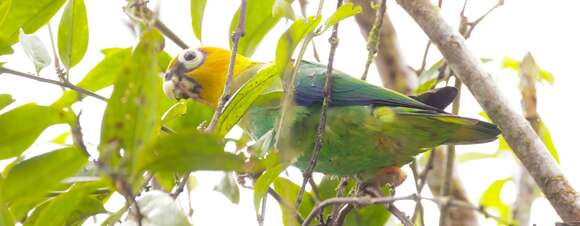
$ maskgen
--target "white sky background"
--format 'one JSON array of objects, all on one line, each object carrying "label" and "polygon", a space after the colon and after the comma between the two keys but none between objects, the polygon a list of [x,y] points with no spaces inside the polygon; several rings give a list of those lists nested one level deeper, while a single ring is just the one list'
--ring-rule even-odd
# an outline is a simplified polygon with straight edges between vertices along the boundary
[{"label": "white sky background", "polygon": [[[550,130],[561,159],[561,169],[576,190],[580,190],[580,155],[577,144],[580,112],[577,89],[580,84],[577,67],[580,48],[578,28],[580,22],[579,1],[560,0],[552,1],[526,0],[506,0],[505,5],[496,10],[478,25],[467,45],[479,56],[497,60],[486,65],[513,107],[520,112],[518,82],[515,72],[499,69],[500,60],[506,55],[520,60],[527,51],[531,51],[539,65],[554,74],[556,81],[553,86],[543,84],[538,86],[538,111]],[[71,71],[71,79],[78,82],[101,58],[100,49],[112,47],[127,47],[135,44],[135,38],[124,23],[127,19],[122,10],[125,1],[113,0],[85,1],[87,5],[90,31],[89,49],[82,62]],[[196,173],[199,185],[192,193],[193,221],[194,225],[256,225],[251,190],[241,188],[241,204],[233,205],[222,195],[211,190],[220,178],[220,173]],[[472,202],[477,202],[484,189],[495,180],[515,175],[515,161],[508,154],[502,159],[472,161],[457,166]],[[340,23],[339,34],[340,41],[335,59],[335,67],[357,77],[362,73],[366,59],[366,45],[353,18]],[[417,69],[420,65],[427,38],[413,20],[392,0],[388,0],[388,12],[398,33],[401,49],[409,64]],[[4,111],[28,102],[36,102],[47,106],[59,97],[62,91],[58,87],[8,75],[0,75],[0,93],[12,94],[17,101]],[[231,17],[239,5],[239,1],[229,0],[208,0],[203,26],[203,44],[228,48],[228,31]],[[193,35],[189,13],[189,1],[166,0],[160,4],[160,18],[175,32],[191,46],[199,46],[200,42]],[[104,104],[89,97],[74,108],[83,110],[82,121],[86,139],[92,152],[96,153]],[[253,58],[258,60],[267,61],[274,59],[276,42],[289,23],[281,22],[265,39],[257,50]],[[539,225],[551,225],[559,219],[547,201],[542,198],[535,202],[532,209],[532,223]],[[31,156],[54,149],[54,145],[48,144],[51,139],[66,130],[67,126],[55,126],[48,129],[26,155]],[[7,67],[33,73],[34,67],[27,59],[19,45],[14,45],[15,55],[0,57],[0,61],[7,61]],[[442,13],[450,24],[457,26],[463,0],[445,0]],[[470,0],[466,15],[473,20],[496,4],[495,0]],[[460,115],[479,118],[480,108],[470,95],[463,95]],[[281,225],[280,211],[273,199],[269,199],[266,225]],[[495,152],[498,143],[481,145],[460,146],[458,152],[466,151]],[[315,39],[322,60],[326,62],[328,50],[327,34]],[[396,191],[400,196],[415,192],[410,170],[404,167],[410,178]],[[434,205],[428,203],[426,209],[428,225],[435,225],[438,215]],[[508,203],[515,199],[515,188],[509,185],[502,196]],[[111,212],[121,207],[122,203],[117,195],[106,206]],[[335,1],[327,1],[322,15],[329,15],[334,11]],[[167,39],[166,49],[172,56],[181,50]],[[401,202],[397,205],[410,215],[414,204],[410,202]],[[48,47],[48,30],[43,28],[36,33]],[[40,73],[42,77],[57,79],[51,66]],[[440,58],[435,48],[431,48],[428,66]],[[368,77],[372,83],[381,84],[373,66]],[[287,174],[295,181],[299,181],[300,173],[292,168]],[[60,12],[51,23],[56,34]],[[318,1],[312,0],[310,15],[314,13],[314,8]],[[307,51],[306,58],[312,60],[312,53]],[[489,225],[495,225],[493,220],[484,220]],[[109,95],[111,88],[100,93]],[[155,9],[156,1],[152,1],[151,7]],[[0,165],[5,165],[8,161],[0,161]]]}]

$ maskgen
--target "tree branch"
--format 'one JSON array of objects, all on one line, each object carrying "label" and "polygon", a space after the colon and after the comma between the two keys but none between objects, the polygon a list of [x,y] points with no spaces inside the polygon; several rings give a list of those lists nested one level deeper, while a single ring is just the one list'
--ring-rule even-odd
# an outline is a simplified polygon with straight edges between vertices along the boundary
[{"label": "tree branch", "polygon": [[[538,76],[539,78],[539,71],[536,63],[531,54],[529,52],[520,63],[520,90],[522,95],[521,104],[525,117],[538,135],[541,120],[537,110],[537,99],[535,83]],[[513,218],[521,225],[529,225],[529,221],[532,203],[535,197],[535,191],[537,187],[527,171],[518,163],[519,170],[518,177],[516,181],[518,189],[516,199],[513,206]]]},{"label": "tree branch", "polygon": [[26,73],[6,68],[2,67],[0,67],[0,74],[7,73],[5,74],[10,74],[34,80],[59,86],[68,88],[77,92],[80,94],[90,96],[103,101],[107,101],[107,98],[104,97],[83,88],[74,85],[68,82],[55,81],[55,80],[48,79],[36,76]]},{"label": "tree branch", "polygon": [[[320,117],[315,138],[315,142],[308,168],[304,171],[303,176],[303,182],[300,190],[297,197],[296,204],[297,209],[300,206],[306,185],[312,176],[312,172],[313,172],[317,162],[323,143],[323,139],[324,133],[326,126],[326,114],[330,103],[332,92],[332,79],[334,58],[338,44],[338,27],[339,23],[336,23],[333,27],[332,33],[329,39],[330,46],[329,58],[328,60],[324,86],[323,91],[323,97],[324,95],[322,106],[320,112]],[[337,0],[337,10],[342,4],[343,0]]]},{"label": "tree branch", "polygon": [[485,70],[481,61],[466,47],[464,38],[448,24],[443,19],[436,8],[427,0],[396,0],[400,5],[407,11],[437,46],[454,72],[465,84],[492,120],[500,127],[507,142],[535,180],[556,211],[564,221],[575,221],[580,220],[580,197],[568,182],[542,142],[525,119],[512,109],[493,80]]},{"label": "tree branch", "polygon": [[221,97],[215,112],[211,120],[209,125],[205,129],[206,132],[212,132],[216,124],[219,117],[223,112],[226,102],[230,99],[231,86],[236,58],[238,49],[239,40],[244,36],[246,15],[247,11],[247,0],[243,0],[241,1],[239,17],[237,26],[231,38],[233,43],[232,48],[229,64],[226,83],[225,82],[224,90]]}]

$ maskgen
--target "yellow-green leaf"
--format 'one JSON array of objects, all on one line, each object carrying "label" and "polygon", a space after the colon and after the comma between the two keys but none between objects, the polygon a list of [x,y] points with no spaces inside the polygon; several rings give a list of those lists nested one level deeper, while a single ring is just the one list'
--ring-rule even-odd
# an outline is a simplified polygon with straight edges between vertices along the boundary
[{"label": "yellow-green leaf", "polygon": [[323,32],[337,23],[347,18],[355,15],[362,11],[362,7],[358,5],[356,6],[349,2],[344,4],[337,9],[325,22]]},{"label": "yellow-green leaf", "polygon": [[22,28],[26,34],[30,34],[47,24],[52,17],[61,7],[64,4],[65,0],[18,0],[4,1],[6,0],[0,2],[0,55],[12,52],[10,46],[18,41],[18,34],[20,29]]},{"label": "yellow-green leaf", "polygon": [[102,187],[102,183],[97,182],[95,183],[88,183],[74,184],[68,191],[57,196],[36,209],[30,218],[26,220],[24,226],[41,226],[49,222],[54,225],[73,225],[73,223],[82,224],[86,218],[94,214],[106,212],[101,201],[89,196],[91,193]]},{"label": "yellow-green leaf", "polygon": [[285,170],[288,166],[283,164],[279,164],[277,165],[272,167],[266,170],[256,181],[254,185],[254,196],[253,200],[256,213],[259,213],[260,204],[262,199],[266,193],[270,185],[278,176],[281,172]]},{"label": "yellow-green leaf", "polygon": [[139,43],[133,52],[129,60],[121,71],[115,84],[112,96],[109,100],[104,116],[102,126],[101,141],[99,148],[101,153],[100,158],[107,164],[112,164],[117,156],[116,152],[122,148],[124,149],[124,156],[130,169],[135,157],[135,153],[141,150],[147,142],[151,141],[155,135],[159,133],[161,125],[161,116],[160,101],[162,96],[161,89],[160,70],[158,64],[158,55],[163,45],[163,39],[160,33],[155,29],[143,31]]},{"label": "yellow-green leaf", "polygon": [[84,0],[69,0],[63,12],[58,31],[58,50],[60,58],[65,67],[70,69],[81,61],[88,47],[89,31],[86,10]]},{"label": "yellow-green leaf", "polygon": [[276,0],[272,9],[272,15],[275,17],[283,17],[290,20],[295,20],[295,14],[291,4],[292,4],[293,0]]},{"label": "yellow-green leaf", "polygon": [[223,137],[240,119],[246,112],[247,110],[265,89],[269,86],[279,73],[275,65],[269,64],[259,69],[254,76],[245,83],[236,91],[226,104],[222,114],[218,119],[214,132],[217,136]]},{"label": "yellow-green leaf", "polygon": [[9,203],[15,202],[19,199],[28,199],[40,196],[45,194],[56,186],[64,179],[77,173],[88,161],[88,157],[80,150],[74,147],[69,147],[57,150],[19,162],[13,167],[9,171],[1,186],[2,190],[2,202]]},{"label": "yellow-green leaf", "polygon": [[559,165],[560,162],[559,155],[553,143],[551,135],[549,130],[543,121],[540,121],[538,130],[538,135],[541,139],[550,153],[554,159]]},{"label": "yellow-green leaf", "polygon": [[6,94],[0,94],[0,110],[1,110],[5,107],[9,105],[15,101],[11,96],[12,95]]},{"label": "yellow-green leaf", "polygon": [[240,198],[240,193],[239,188],[237,184],[236,179],[232,173],[230,172],[226,172],[219,183],[219,184],[214,187],[214,191],[217,191],[221,193],[233,203],[238,205]]},{"label": "yellow-green leaf", "polygon": [[511,212],[510,207],[508,204],[501,200],[501,192],[503,188],[506,183],[512,180],[511,178],[504,178],[506,179],[497,180],[492,183],[486,190],[482,195],[479,202],[483,207],[495,209],[499,212],[501,219],[505,222],[509,222],[511,218]]},{"label": "yellow-green leaf", "polygon": [[[244,35],[239,41],[238,52],[239,53],[245,56],[251,56],[261,41],[265,36],[277,23],[280,19],[280,15],[273,15],[272,12],[275,0],[247,0],[247,8]],[[234,32],[238,24],[240,11],[239,8],[230,24],[230,35]]]},{"label": "yellow-green leaf", "polygon": [[312,33],[321,21],[321,17],[316,17],[312,16],[307,19],[299,19],[294,22],[282,35],[279,39],[277,44],[276,53],[276,64],[280,71],[285,71],[286,68],[295,49],[300,42],[305,38],[307,34]]},{"label": "yellow-green leaf", "polygon": [[70,112],[65,111],[51,107],[45,106],[40,106],[32,103],[24,105],[18,107],[1,115],[0,116],[0,144],[0,160],[17,156],[27,149],[46,128],[52,125],[72,122],[74,115]]},{"label": "yellow-green leaf", "polygon": [[139,153],[136,173],[147,169],[156,172],[168,172],[183,173],[188,171],[207,170],[229,171],[242,170],[245,160],[243,156],[225,152],[223,149],[224,145],[221,139],[219,139],[212,135],[200,132],[195,129],[190,130],[167,135],[160,135],[158,139],[144,151]]},{"label": "yellow-green leaf", "polygon": [[[90,91],[96,91],[112,85],[115,82],[117,75],[121,74],[121,70],[127,63],[127,61],[131,54],[131,49],[127,48],[112,48],[102,50],[104,57],[77,85]],[[58,108],[64,108],[71,105],[79,99],[79,94],[75,91],[69,90],[64,92],[62,96],[56,101],[51,105]]]},{"label": "yellow-green leaf", "polygon": [[[289,226],[300,225],[295,215],[295,207],[296,199],[300,190],[300,186],[285,178],[277,177],[273,184],[274,189],[280,196],[285,204],[290,206],[279,205],[282,211],[282,218],[284,226]],[[297,211],[303,216],[307,216],[313,208],[315,203],[312,195],[308,192],[304,192],[303,198],[301,203]]]},{"label": "yellow-green leaf", "polygon": [[203,18],[206,2],[208,0],[190,0],[190,11],[191,13],[192,27],[195,35],[201,42],[202,38],[202,26]]}]

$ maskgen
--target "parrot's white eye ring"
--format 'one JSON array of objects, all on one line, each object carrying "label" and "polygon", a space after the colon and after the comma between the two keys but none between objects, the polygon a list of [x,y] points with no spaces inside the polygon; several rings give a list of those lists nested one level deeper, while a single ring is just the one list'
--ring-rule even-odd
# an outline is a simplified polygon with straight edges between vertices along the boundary
[{"label": "parrot's white eye ring", "polygon": [[189,49],[180,54],[178,58],[179,62],[181,62],[186,70],[187,71],[191,71],[195,69],[201,65],[205,59],[205,54],[201,51],[198,49]]}]

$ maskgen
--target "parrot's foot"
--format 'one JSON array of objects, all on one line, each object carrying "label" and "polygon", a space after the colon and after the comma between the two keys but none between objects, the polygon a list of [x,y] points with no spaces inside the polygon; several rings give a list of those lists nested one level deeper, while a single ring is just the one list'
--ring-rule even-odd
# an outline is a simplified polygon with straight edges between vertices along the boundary
[{"label": "parrot's foot", "polygon": [[393,188],[398,186],[404,182],[407,177],[407,175],[402,171],[400,167],[388,167],[382,168],[376,171],[358,174],[357,177],[362,183],[371,184],[375,186],[381,187],[388,184]]}]

